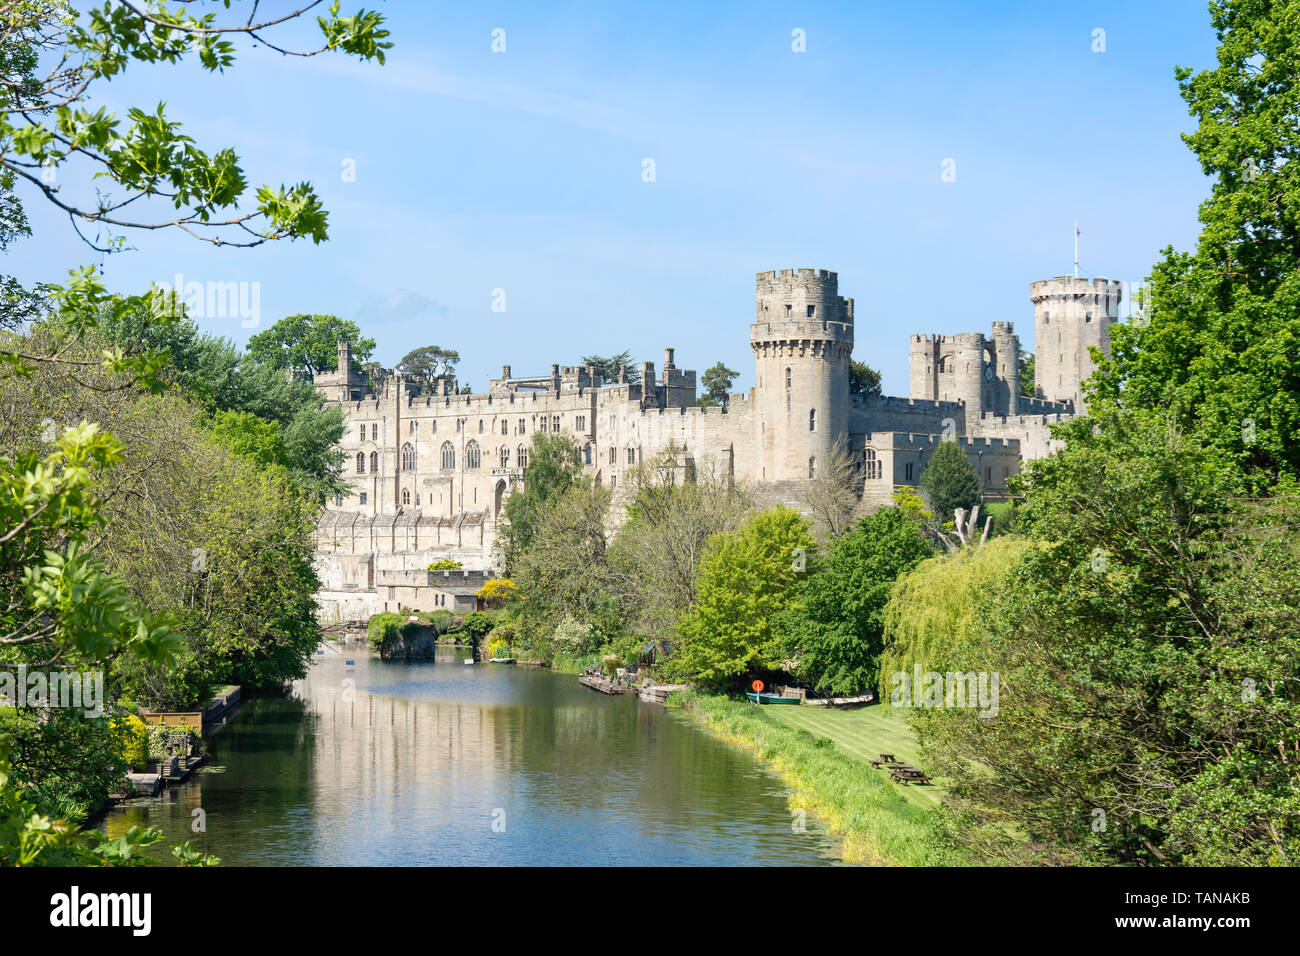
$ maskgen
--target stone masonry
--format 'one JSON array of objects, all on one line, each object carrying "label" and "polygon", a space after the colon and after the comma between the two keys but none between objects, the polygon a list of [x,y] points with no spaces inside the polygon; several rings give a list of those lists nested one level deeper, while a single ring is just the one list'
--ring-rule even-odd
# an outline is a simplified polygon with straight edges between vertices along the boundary
[{"label": "stone masonry", "polygon": [[[565,432],[577,442],[587,474],[616,491],[625,470],[674,446],[682,456],[685,475],[704,464],[789,498],[841,447],[857,465],[864,502],[888,505],[896,488],[916,485],[939,440],[959,440],[982,483],[985,500],[1003,500],[1021,462],[1057,451],[1047,426],[1082,412],[1081,384],[1094,369],[1087,347],[1108,348],[1108,326],[1118,318],[1120,282],[1060,277],[1031,284],[1036,330],[1036,398],[1019,396],[1019,342],[1011,322],[995,321],[989,334],[913,335],[910,346],[910,394],[908,398],[850,396],[848,372],[854,337],[854,301],[839,295],[837,273],[819,269],[790,269],[757,274],[755,319],[749,330],[757,377],[750,393],[731,395],[727,409],[697,407],[696,371],[678,369],[670,347],[659,370],[649,361],[641,363],[641,383],[600,383],[591,367],[552,365],[548,375],[518,377],[507,364],[485,393],[462,396],[448,380],[425,393],[399,375],[387,375],[377,394],[354,368],[349,344],[339,342],[338,370],[314,377],[326,403],[341,406],[345,418],[344,473],[352,492],[330,503],[320,520],[318,558],[323,618],[356,621],[385,610],[467,607],[467,596],[499,560],[494,547],[506,497],[522,483],[532,434]],[[459,560],[471,573],[455,583],[425,568],[444,557]]]}]

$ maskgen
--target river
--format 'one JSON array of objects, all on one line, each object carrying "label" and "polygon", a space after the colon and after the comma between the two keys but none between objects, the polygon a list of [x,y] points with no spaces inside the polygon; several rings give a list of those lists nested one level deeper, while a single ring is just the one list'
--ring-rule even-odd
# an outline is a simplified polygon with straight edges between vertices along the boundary
[{"label": "river", "polygon": [[111,809],[101,825],[113,836],[135,823],[158,826],[167,847],[187,839],[231,865],[813,865],[834,863],[832,845],[816,821],[800,822],[787,805],[784,784],[749,755],[708,735],[681,713],[628,696],[610,697],[581,687],[573,676],[508,665],[465,665],[452,651],[441,652],[437,662],[389,663],[369,658],[365,646],[330,646],[288,696],[246,700],[233,722],[208,742],[213,758],[201,772],[160,799],[133,800]]}]

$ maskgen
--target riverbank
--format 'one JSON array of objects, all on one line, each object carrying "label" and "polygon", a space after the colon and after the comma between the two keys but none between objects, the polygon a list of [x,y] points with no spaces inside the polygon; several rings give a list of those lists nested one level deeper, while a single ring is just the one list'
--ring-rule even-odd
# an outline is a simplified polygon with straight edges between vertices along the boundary
[{"label": "riverbank", "polygon": [[[804,809],[826,822],[845,862],[913,866],[958,865],[970,862],[945,845],[933,820],[934,808],[926,805],[932,798],[906,794],[900,785],[834,740],[790,725],[758,706],[695,692],[683,692],[670,698],[670,705],[681,709],[719,738],[741,746],[769,766],[793,791],[790,806]],[[796,711],[800,708],[774,708],[781,711]]]}]

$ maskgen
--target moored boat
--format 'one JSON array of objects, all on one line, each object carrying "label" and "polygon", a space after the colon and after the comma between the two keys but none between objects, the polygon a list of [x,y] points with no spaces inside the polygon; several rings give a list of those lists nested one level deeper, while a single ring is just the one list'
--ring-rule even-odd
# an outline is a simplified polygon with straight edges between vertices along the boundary
[{"label": "moored boat", "polygon": [[753,702],[763,704],[796,705],[800,703],[799,697],[787,697],[779,694],[763,693],[756,693],[752,692],[747,692],[748,699]]}]

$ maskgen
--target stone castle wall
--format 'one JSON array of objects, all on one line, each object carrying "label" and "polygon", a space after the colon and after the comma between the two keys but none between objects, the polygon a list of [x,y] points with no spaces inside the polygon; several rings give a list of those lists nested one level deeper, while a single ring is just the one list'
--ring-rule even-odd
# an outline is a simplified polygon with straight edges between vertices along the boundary
[{"label": "stone castle wall", "polygon": [[600,384],[594,368],[554,364],[548,374],[517,378],[507,364],[485,394],[457,395],[450,381],[437,383],[426,395],[399,375],[384,376],[381,394],[371,394],[351,365],[350,347],[340,342],[339,371],[315,377],[323,398],[344,412],[344,474],[351,492],[328,504],[318,528],[318,566],[333,615],[346,620],[427,599],[434,591],[401,590],[431,562],[449,557],[482,572],[500,564],[495,544],[507,496],[522,484],[530,442],[537,432],[568,434],[579,447],[585,473],[621,497],[628,470],[673,448],[687,477],[703,469],[769,490],[773,500],[797,502],[800,488],[839,450],[849,455],[862,476],[861,494],[869,504],[888,505],[897,487],[914,486],[940,439],[959,439],[990,500],[1002,500],[1022,461],[1058,451],[1048,429],[1079,407],[1079,377],[1091,368],[1076,355],[1086,343],[1108,344],[1106,329],[1118,307],[1118,282],[1057,279],[1031,286],[1037,321],[1062,335],[1060,354],[1076,357],[1037,362],[1060,382],[1028,400],[1019,396],[1019,341],[1010,322],[995,322],[990,334],[914,335],[910,343],[910,398],[849,396],[848,370],[854,336],[854,302],[839,295],[837,273],[817,268],[759,272],[750,341],[755,360],[755,388],[730,397],[728,408],[696,406],[697,373],[676,368],[674,350],[667,348],[660,373],[652,362],[641,362],[641,383]]}]

